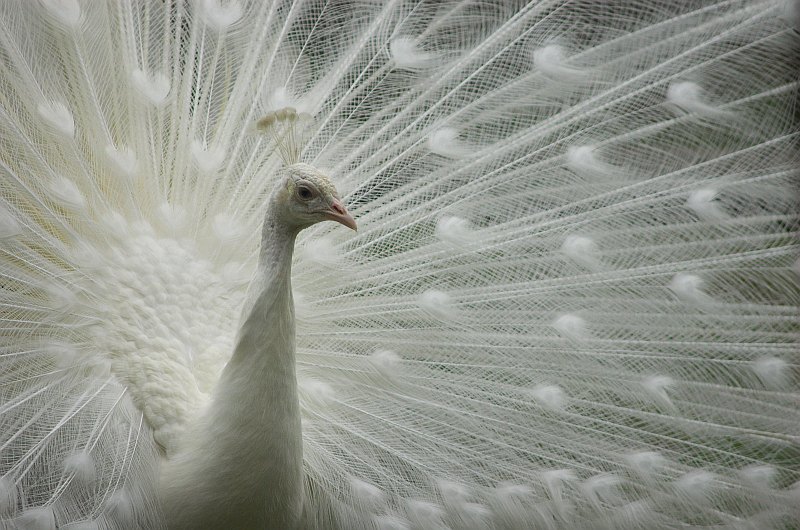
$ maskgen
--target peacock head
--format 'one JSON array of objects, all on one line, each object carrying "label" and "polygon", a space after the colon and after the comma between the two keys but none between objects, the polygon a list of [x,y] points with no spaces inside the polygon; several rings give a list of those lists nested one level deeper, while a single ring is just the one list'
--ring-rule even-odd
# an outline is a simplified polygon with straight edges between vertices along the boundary
[{"label": "peacock head", "polygon": [[285,168],[285,176],[278,188],[277,198],[284,205],[284,213],[291,224],[299,229],[303,229],[322,221],[327,220],[335,221],[357,231],[357,224],[342,202],[335,187],[327,176],[314,167],[304,163],[294,163]]},{"label": "peacock head", "polygon": [[291,107],[286,107],[268,113],[255,124],[259,132],[271,138],[284,165],[284,177],[275,192],[275,197],[283,211],[284,218],[294,229],[301,230],[324,220],[335,221],[357,231],[356,221],[348,212],[328,176],[312,166],[299,161],[305,136],[308,131],[308,125],[313,121],[310,115],[302,113]]}]

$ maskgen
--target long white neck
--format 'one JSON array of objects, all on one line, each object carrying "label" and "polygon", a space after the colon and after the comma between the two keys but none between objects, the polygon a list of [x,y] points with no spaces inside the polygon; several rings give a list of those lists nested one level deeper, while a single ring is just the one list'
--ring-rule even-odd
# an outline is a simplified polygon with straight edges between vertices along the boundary
[{"label": "long white neck", "polygon": [[301,424],[295,370],[295,325],[290,275],[293,249],[297,231],[282,226],[273,208],[269,208],[265,221],[259,268],[251,293],[233,355],[223,372],[211,404],[198,423],[188,430],[185,446],[166,466],[163,476],[164,491],[162,498],[170,529],[185,528],[260,528],[290,529],[297,525],[302,511],[303,485]]}]

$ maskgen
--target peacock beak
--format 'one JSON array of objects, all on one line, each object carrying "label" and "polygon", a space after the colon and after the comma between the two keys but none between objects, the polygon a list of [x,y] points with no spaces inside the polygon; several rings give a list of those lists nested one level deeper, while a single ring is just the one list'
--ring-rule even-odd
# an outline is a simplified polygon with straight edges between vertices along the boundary
[{"label": "peacock beak", "polygon": [[350,213],[349,213],[340,199],[334,198],[329,210],[325,214],[327,219],[338,222],[349,228],[357,231],[357,226],[356,222]]}]

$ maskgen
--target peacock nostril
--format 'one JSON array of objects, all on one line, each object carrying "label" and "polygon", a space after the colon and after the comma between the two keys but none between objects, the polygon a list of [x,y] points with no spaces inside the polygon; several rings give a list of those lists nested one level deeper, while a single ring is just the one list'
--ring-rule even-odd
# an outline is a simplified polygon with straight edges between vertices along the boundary
[{"label": "peacock nostril", "polygon": [[336,212],[341,215],[346,215],[347,211],[343,205],[338,201],[336,200],[335,199],[331,206],[332,209]]}]

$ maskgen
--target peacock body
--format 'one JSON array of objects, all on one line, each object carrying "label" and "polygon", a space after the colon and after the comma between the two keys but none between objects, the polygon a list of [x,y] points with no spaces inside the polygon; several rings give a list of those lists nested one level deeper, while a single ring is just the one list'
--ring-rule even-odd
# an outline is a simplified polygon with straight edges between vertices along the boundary
[{"label": "peacock body", "polygon": [[[794,3],[744,0],[640,1],[543,0],[530,2],[308,1],[89,2],[84,0],[4,1],[0,6],[0,529],[241,527],[332,529],[797,528],[800,524],[800,400],[798,393],[798,161],[799,11]],[[284,240],[269,213],[287,174],[329,175],[360,228],[356,234],[331,223],[316,224]],[[235,362],[241,344],[287,354],[256,366]],[[264,134],[262,117],[281,116]],[[262,518],[237,517],[251,509]]]}]

